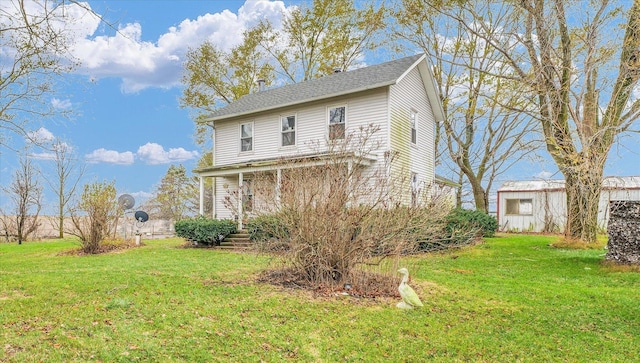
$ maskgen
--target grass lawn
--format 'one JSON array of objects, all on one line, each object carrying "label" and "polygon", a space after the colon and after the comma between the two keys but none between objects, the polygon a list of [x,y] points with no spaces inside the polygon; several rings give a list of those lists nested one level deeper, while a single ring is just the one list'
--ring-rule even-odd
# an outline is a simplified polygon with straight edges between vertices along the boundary
[{"label": "grass lawn", "polygon": [[270,263],[266,257],[214,250],[180,248],[181,240],[146,241],[145,247],[96,256],[76,256],[63,253],[78,246],[70,241],[34,242],[23,244],[0,244],[0,362],[147,361],[408,361],[462,361],[517,362],[580,361],[627,362],[640,360],[640,272],[616,272],[602,265],[604,250],[565,250],[548,247],[555,237],[526,235],[503,235],[471,248],[406,261],[412,268],[413,284],[420,292],[425,308],[411,311],[396,309],[394,300],[362,300],[350,297],[314,298],[308,292],[288,290],[254,282],[256,274]]}]

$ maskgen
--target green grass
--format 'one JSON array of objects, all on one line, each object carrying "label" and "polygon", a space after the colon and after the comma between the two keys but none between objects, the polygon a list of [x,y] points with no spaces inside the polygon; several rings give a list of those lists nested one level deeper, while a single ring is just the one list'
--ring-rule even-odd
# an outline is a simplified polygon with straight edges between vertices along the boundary
[{"label": "green grass", "polygon": [[640,272],[617,272],[601,264],[604,250],[566,250],[549,247],[556,238],[530,235],[509,235],[496,237],[477,247],[405,261],[412,268],[413,284],[420,292],[426,308],[406,312],[395,307],[395,301],[384,299],[373,301],[347,297],[315,298],[309,293],[254,283],[255,274],[270,263],[266,257],[213,250],[179,248],[180,240],[147,241],[144,247],[96,256],[76,256],[63,253],[78,247],[71,241],[37,242],[22,244],[0,244],[0,362],[160,361],[426,361],[496,361],[507,362],[580,361],[627,362],[637,360],[640,343]]}]

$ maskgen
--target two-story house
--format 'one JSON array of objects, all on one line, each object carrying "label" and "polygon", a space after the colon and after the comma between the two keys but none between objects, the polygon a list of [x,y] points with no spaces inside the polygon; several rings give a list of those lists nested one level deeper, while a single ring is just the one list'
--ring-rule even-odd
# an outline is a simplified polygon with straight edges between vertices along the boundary
[{"label": "two-story house", "polygon": [[[308,163],[297,163],[298,166],[319,165],[330,144],[344,138],[350,133],[372,124],[378,128],[376,135],[377,149],[367,155],[365,168],[378,168],[390,153],[395,154],[401,167],[390,169],[390,173],[409,173],[407,179],[414,184],[433,185],[435,178],[435,124],[444,120],[444,113],[427,58],[422,54],[345,72],[339,72],[316,79],[249,94],[211,114],[208,120],[214,128],[214,166],[193,171],[200,177],[200,213],[203,211],[204,178],[214,178],[213,209],[215,218],[237,218],[242,229],[243,202],[247,195],[237,197],[237,206],[229,207],[229,192],[252,193],[246,186],[256,172],[272,172],[281,175],[283,157],[305,157]],[[322,151],[322,145],[328,146]]]}]

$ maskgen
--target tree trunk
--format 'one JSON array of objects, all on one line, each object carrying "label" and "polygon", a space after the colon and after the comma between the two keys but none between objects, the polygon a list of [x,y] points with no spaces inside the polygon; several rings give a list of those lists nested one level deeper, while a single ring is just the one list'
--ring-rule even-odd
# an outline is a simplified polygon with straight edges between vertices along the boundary
[{"label": "tree trunk", "polygon": [[459,172],[458,183],[460,185],[456,194],[456,208],[462,208],[462,202],[463,184],[464,180],[463,176],[464,174]]},{"label": "tree trunk", "polygon": [[472,188],[476,210],[482,211],[488,214],[488,205],[487,196],[486,192],[482,186],[480,180],[473,178],[469,178],[470,183]]},{"label": "tree trunk", "polygon": [[573,240],[581,240],[588,243],[595,243],[598,229],[598,214],[599,202],[602,185],[602,180],[603,168],[596,165],[589,165],[589,167],[582,167],[579,171],[573,170],[564,173],[566,182],[565,187],[566,191],[567,215],[567,219],[565,227],[565,238]]},{"label": "tree trunk", "polygon": [[64,212],[62,204],[61,203],[59,210],[58,221],[59,233],[59,237],[60,239],[64,238],[64,227],[63,229],[64,223]]}]

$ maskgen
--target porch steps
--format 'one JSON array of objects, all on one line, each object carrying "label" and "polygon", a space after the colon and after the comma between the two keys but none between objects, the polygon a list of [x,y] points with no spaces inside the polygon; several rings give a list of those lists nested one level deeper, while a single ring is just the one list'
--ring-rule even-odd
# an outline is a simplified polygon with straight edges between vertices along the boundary
[{"label": "porch steps", "polygon": [[247,230],[240,230],[233,234],[228,235],[220,244],[219,248],[224,249],[246,249],[251,248],[253,244],[249,238],[249,234]]}]

